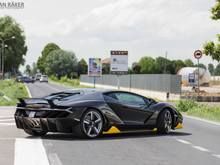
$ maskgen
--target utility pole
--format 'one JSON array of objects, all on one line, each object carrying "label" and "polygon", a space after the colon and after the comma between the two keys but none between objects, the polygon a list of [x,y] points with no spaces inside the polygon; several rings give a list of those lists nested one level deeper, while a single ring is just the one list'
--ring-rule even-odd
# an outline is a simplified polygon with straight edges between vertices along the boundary
[{"label": "utility pole", "polygon": [[5,39],[0,38],[1,44],[1,56],[0,60],[1,58],[1,62],[0,65],[1,63],[0,70],[1,68],[2,79],[4,79],[4,55],[5,41],[12,39],[15,39],[15,36],[12,36],[12,37]]},{"label": "utility pole", "polygon": [[165,62],[164,73],[165,74],[167,73],[166,69],[167,71],[167,67],[166,64],[167,66],[166,59],[167,61],[168,52],[166,50],[165,55],[165,60],[166,58]]}]

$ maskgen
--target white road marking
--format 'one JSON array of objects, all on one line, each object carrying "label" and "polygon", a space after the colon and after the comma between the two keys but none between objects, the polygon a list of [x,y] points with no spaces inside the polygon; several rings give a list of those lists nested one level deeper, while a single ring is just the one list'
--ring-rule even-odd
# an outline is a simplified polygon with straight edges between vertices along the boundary
[{"label": "white road marking", "polygon": [[218,154],[213,154],[215,153],[205,148],[200,146],[196,146],[191,143],[191,142],[184,140],[175,138],[178,142],[189,145],[193,148],[203,152],[208,152],[206,153],[212,154],[210,155],[216,158],[220,159],[220,155]]},{"label": "white road marking", "polygon": [[185,140],[180,139],[176,139],[177,141],[185,144],[191,144],[191,143]]},{"label": "white road marking", "polygon": [[0,116],[0,119],[13,118],[15,117],[13,116]]},{"label": "white road marking", "polygon": [[214,154],[211,155],[213,156],[220,159],[220,155]]},{"label": "white road marking", "polygon": [[200,146],[196,146],[192,145],[192,147],[200,151],[205,152],[211,152],[209,150]]},{"label": "white road marking", "polygon": [[184,117],[196,120],[201,121],[206,123],[211,124],[218,126],[220,126],[220,123],[218,122],[211,121],[209,120],[203,119],[196,117],[189,116],[187,115],[183,115]]},{"label": "white road marking", "polygon": [[57,154],[55,153],[51,153],[50,155],[49,153],[48,159],[49,157],[50,165],[62,165],[62,164]]},{"label": "white road marking", "polygon": [[44,146],[43,147],[42,139],[30,139],[20,138],[16,138],[15,145],[15,152],[14,165],[49,165],[49,163]]},{"label": "white road marking", "polygon": [[14,126],[16,124],[14,123],[0,123],[0,126]]},{"label": "white road marking", "polygon": [[14,119],[0,119],[0,122],[10,121],[14,121],[16,119],[12,118]]}]

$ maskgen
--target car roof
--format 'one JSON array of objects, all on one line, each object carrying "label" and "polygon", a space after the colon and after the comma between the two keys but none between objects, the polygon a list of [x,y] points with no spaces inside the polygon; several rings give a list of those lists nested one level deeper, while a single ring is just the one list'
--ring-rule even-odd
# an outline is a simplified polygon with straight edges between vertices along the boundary
[{"label": "car roof", "polygon": [[93,93],[101,93],[113,91],[113,90],[102,89],[92,88],[78,88],[76,89],[70,89],[63,91],[66,92],[73,93],[82,92],[86,94]]}]

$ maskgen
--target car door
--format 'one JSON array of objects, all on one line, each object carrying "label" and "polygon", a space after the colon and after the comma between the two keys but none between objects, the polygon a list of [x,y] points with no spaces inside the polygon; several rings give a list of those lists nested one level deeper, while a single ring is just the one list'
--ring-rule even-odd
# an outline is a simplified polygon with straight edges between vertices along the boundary
[{"label": "car door", "polygon": [[152,115],[152,111],[148,111],[147,104],[148,104],[147,99],[141,96],[127,92],[112,92],[107,94],[107,96],[111,98],[106,100],[109,105],[113,110],[126,124],[133,125],[143,125],[148,118]]}]

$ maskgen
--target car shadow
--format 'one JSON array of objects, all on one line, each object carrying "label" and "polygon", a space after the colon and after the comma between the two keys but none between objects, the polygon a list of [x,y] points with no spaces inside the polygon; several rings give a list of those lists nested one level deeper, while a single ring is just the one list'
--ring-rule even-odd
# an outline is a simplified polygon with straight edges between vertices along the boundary
[{"label": "car shadow", "polygon": [[[168,136],[166,137],[173,136],[188,136],[192,135],[191,133],[181,132],[172,132],[168,135],[161,135],[151,131],[146,131],[148,132],[144,132],[126,133],[110,134],[106,134],[94,139],[84,139],[76,137],[74,134],[54,133],[50,133],[46,135],[41,137],[44,140],[55,140],[72,141],[84,141],[93,140],[97,141],[104,140],[114,140],[125,139],[129,139],[136,138],[134,139],[141,138],[148,138],[159,137]],[[33,136],[29,136],[25,138],[32,139],[38,139],[39,137],[38,138]]]}]

